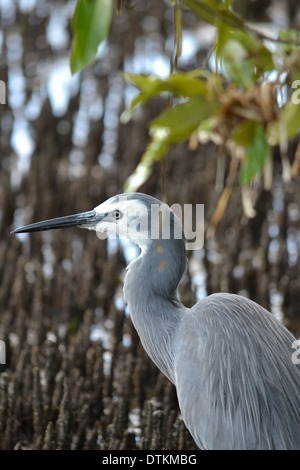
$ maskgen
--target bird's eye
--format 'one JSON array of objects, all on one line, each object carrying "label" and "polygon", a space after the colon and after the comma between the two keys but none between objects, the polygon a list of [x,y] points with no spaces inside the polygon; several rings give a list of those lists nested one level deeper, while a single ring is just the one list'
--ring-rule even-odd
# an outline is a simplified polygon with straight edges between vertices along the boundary
[{"label": "bird's eye", "polygon": [[122,215],[120,211],[117,209],[113,211],[113,217],[117,220],[119,220],[120,219]]}]

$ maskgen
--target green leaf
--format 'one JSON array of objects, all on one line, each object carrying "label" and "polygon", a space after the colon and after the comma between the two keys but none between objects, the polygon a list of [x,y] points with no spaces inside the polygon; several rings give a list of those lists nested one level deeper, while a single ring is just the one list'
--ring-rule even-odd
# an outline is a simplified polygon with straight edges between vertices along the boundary
[{"label": "green leaf", "polygon": [[75,10],[72,23],[73,39],[71,49],[71,54],[70,61],[72,74],[80,71],[84,68],[92,63],[95,59],[98,47],[102,41],[106,39],[108,36],[111,24],[113,12],[113,0],[78,0]]},{"label": "green leaf", "polygon": [[270,149],[267,142],[265,134],[264,127],[260,123],[256,123],[255,130],[252,143],[248,147],[246,152],[246,156],[242,162],[240,176],[240,181],[243,186],[248,185],[256,174],[260,173],[262,171],[264,164],[266,160],[270,155]]},{"label": "green leaf", "polygon": [[280,29],[279,31],[278,38],[278,42],[282,42],[280,46],[288,56],[290,54],[294,51],[300,46],[296,45],[299,44],[299,33],[297,30],[293,29],[288,30]]},{"label": "green leaf", "polygon": [[232,133],[231,138],[235,143],[241,146],[247,147],[250,146],[250,145],[254,138],[256,130],[256,122],[248,120],[246,120],[240,124],[234,129]]},{"label": "green leaf", "polygon": [[127,180],[125,184],[125,191],[135,191],[148,179],[151,174],[154,162],[162,159],[166,154],[171,144],[184,140],[189,138],[191,134],[205,119],[209,119],[215,112],[218,108],[218,103],[214,101],[205,101],[204,98],[192,97],[189,102],[177,105],[172,109],[165,112],[160,115],[150,123],[150,133],[152,140],[143,155],[140,163],[132,175]]},{"label": "green leaf", "polygon": [[164,79],[151,75],[149,76],[124,73],[124,78],[146,95],[152,97],[156,96],[164,92],[169,92],[179,97],[189,97],[197,95],[203,95],[207,93],[208,89],[204,80],[198,78],[195,74],[195,70],[194,73],[187,72],[175,73]]},{"label": "green leaf", "polygon": [[151,175],[154,162],[162,159],[166,154],[169,148],[169,144],[163,140],[153,140],[147,147],[145,152],[142,157],[141,161],[135,170],[128,178],[125,183],[124,188],[125,192],[135,192]]},{"label": "green leaf", "polygon": [[[125,123],[129,121],[135,109],[139,106],[144,104],[151,99],[165,93],[172,93],[174,96],[179,97],[207,96],[211,94],[206,82],[201,78],[200,80],[194,70],[193,73],[188,72],[184,73],[175,73],[164,79],[151,75],[149,76],[124,73],[124,78],[130,83],[139,89],[141,92],[132,102],[129,109],[126,109],[121,116],[121,122]],[[200,75],[200,71],[198,71],[198,75]]]},{"label": "green leaf", "polygon": [[252,51],[251,63],[254,69],[257,80],[266,72],[273,71],[275,67],[274,63],[273,56],[269,49],[262,44],[258,44],[256,48],[255,46]]},{"label": "green leaf", "polygon": [[220,0],[182,0],[182,3],[192,10],[194,13],[205,21],[209,23],[217,26],[221,23],[225,23],[229,25],[234,28],[243,28],[243,22],[241,18],[229,8],[230,6],[229,2],[224,3]]},{"label": "green leaf", "polygon": [[251,66],[247,59],[248,53],[246,49],[243,44],[235,40],[230,39],[223,45],[222,50],[222,55],[223,63],[225,70],[232,81],[236,82],[240,86],[245,87],[251,87],[255,84],[255,80],[252,67]]},{"label": "green leaf", "polygon": [[274,65],[272,53],[263,45],[262,41],[249,32],[240,29],[232,28],[225,23],[221,23],[218,28],[218,37],[216,51],[217,58],[221,60],[230,79],[239,85],[245,87],[253,85],[265,72],[274,70]]},{"label": "green leaf", "polygon": [[286,135],[289,140],[294,137],[299,133],[300,129],[300,107],[299,92],[293,96],[293,94],[291,98],[288,102],[280,111],[280,118],[279,118],[286,128]]},{"label": "green leaf", "polygon": [[175,143],[189,138],[192,132],[197,129],[197,128],[202,121],[211,117],[217,110],[219,106],[218,101],[208,101],[203,98],[197,97],[193,97],[187,102],[176,106],[172,109],[164,112],[151,122],[150,127],[150,133],[154,138],[155,140],[163,138],[167,143]]}]

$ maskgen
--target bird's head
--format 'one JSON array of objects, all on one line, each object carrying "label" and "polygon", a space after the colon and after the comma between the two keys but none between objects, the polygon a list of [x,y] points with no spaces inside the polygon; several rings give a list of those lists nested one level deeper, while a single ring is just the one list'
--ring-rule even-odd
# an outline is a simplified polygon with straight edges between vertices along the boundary
[{"label": "bird's head", "polygon": [[114,234],[128,239],[139,245],[142,250],[147,248],[148,244],[154,239],[183,238],[182,226],[180,221],[167,205],[155,198],[141,193],[134,193],[130,194],[123,194],[114,196],[101,204],[91,211],[30,224],[16,229],[12,233],[21,233],[57,229],[75,226],[94,230],[99,234],[99,238],[103,238],[103,233]]}]

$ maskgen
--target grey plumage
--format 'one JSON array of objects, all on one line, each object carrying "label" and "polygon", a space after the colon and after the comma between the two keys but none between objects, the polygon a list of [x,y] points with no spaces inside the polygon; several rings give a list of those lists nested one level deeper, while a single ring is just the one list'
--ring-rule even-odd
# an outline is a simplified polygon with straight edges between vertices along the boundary
[{"label": "grey plumage", "polygon": [[210,296],[196,304],[182,321],[175,355],[176,385],[179,400],[184,419],[194,431],[194,438],[200,447],[210,449],[300,449],[300,374],[299,365],[293,364],[291,357],[292,343],[295,339],[281,323],[270,313],[252,301],[236,295],[219,293]]},{"label": "grey plumage", "polygon": [[[186,258],[184,237],[177,237],[183,231],[180,222],[174,214],[158,200],[146,195],[135,193],[131,195],[115,196],[91,211],[66,218],[47,221],[23,227],[14,232],[45,230],[73,225],[120,234],[132,240],[140,246],[141,254],[128,266],[124,286],[124,297],[128,304],[131,317],[145,350],[159,368],[175,385],[183,418],[198,446],[203,449],[300,449],[300,365],[292,362],[294,336],[270,313],[252,301],[240,296],[224,293],[214,294],[200,301],[190,309],[183,306],[176,293],[178,285],[186,269]],[[152,204],[157,204],[163,209],[162,218],[156,219],[150,216]],[[171,239],[164,239],[161,231],[165,218],[171,228]],[[139,208],[138,216],[131,213],[135,207]],[[152,239],[149,234],[159,234],[158,238]]]}]

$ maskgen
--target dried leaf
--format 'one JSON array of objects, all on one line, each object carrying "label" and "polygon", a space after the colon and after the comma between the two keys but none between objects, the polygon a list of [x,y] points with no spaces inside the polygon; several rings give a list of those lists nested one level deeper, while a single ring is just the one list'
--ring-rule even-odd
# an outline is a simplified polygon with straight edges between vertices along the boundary
[{"label": "dried leaf", "polygon": [[263,174],[264,188],[266,191],[270,191],[272,187],[273,177],[273,162],[272,158],[267,158],[263,167]]},{"label": "dried leaf", "polygon": [[259,94],[258,99],[258,103],[264,119],[267,123],[271,121],[277,117],[277,102],[274,90],[274,84],[271,82],[265,82],[258,88]]},{"label": "dried leaf", "polygon": [[239,160],[235,158],[231,158],[229,173],[227,178],[226,185],[222,192],[211,220],[207,232],[207,238],[211,238],[214,234],[217,227],[226,209],[231,195],[233,190],[235,180],[236,180],[239,164]]},{"label": "dried leaf", "polygon": [[256,216],[256,212],[254,208],[254,204],[252,190],[250,187],[243,187],[241,188],[242,196],[242,201],[243,209],[245,214],[248,218],[252,218]]}]

